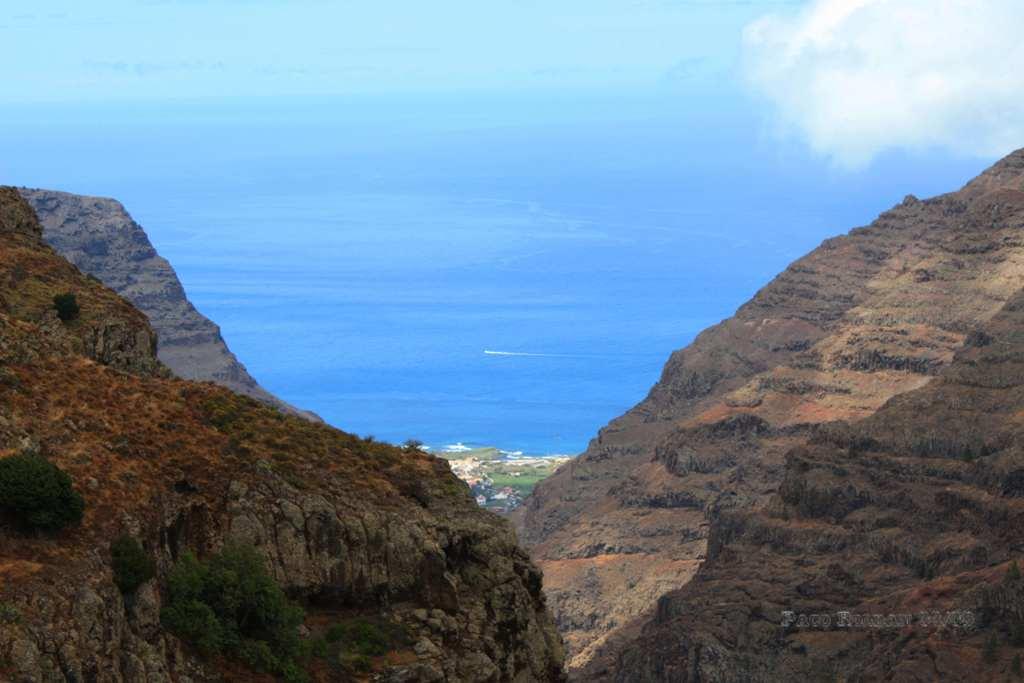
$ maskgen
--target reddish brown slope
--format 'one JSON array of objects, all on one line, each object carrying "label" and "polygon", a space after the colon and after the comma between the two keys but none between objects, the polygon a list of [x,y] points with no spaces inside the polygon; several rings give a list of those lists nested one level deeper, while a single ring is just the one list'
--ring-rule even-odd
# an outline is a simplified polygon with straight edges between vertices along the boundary
[{"label": "reddish brown slope", "polygon": [[[808,443],[789,451],[779,491],[762,508],[722,512],[712,520],[709,558],[693,582],[661,600],[638,638],[624,639],[611,649],[615,661],[590,668],[586,680],[651,681],[935,681],[1015,681],[1013,660],[1024,655],[1024,581],[1009,567],[1024,560],[1024,294],[1021,290],[992,321],[973,333],[952,364],[929,386],[893,398],[882,410],[853,426],[839,424],[823,427]],[[906,624],[888,620],[889,627],[867,626],[838,615],[843,610],[862,617],[898,615]],[[785,610],[798,615],[829,615],[830,624],[783,624]],[[952,623],[927,623],[921,614],[955,615]]]},{"label": "reddish brown slope", "polygon": [[[524,681],[561,679],[562,648],[542,596],[540,575],[517,545],[508,522],[480,509],[443,461],[420,451],[367,441],[278,411],[219,387],[169,378],[155,358],[154,338],[144,316],[110,291],[85,276],[45,245],[33,213],[17,193],[0,187],[0,459],[25,450],[42,454],[70,474],[87,505],[82,523],[52,535],[25,533],[6,510],[0,510],[0,681],[180,681],[262,680],[251,672],[203,658],[161,627],[162,589],[171,565],[188,549],[202,556],[236,540],[257,547],[277,581],[308,608],[313,628],[357,613],[397,624],[410,639],[402,652],[373,661],[373,669],[392,680]],[[156,562],[158,576],[124,599],[113,580],[109,543],[120,534],[133,535]],[[74,291],[81,306],[81,317],[68,323],[55,319],[52,296]],[[336,665],[327,680],[348,680]]]},{"label": "reddish brown slope", "polygon": [[[13,318],[33,321],[38,327],[40,336],[48,343],[58,345],[65,353],[75,353],[118,368],[145,374],[167,374],[155,358],[156,338],[145,316],[115,294],[95,281],[86,277],[42,242],[41,230],[32,210],[14,188],[0,187],[0,310]],[[76,320],[64,324],[58,320],[53,303],[54,295],[75,293],[82,313]]]},{"label": "reddish brown slope", "polygon": [[687,583],[704,558],[709,517],[722,510],[764,505],[784,477],[784,453],[806,440],[814,425],[836,420],[855,421],[871,415],[893,396],[925,386],[947,365],[969,331],[991,319],[1024,283],[1024,202],[1024,153],[1012,154],[960,191],[923,202],[910,197],[870,225],[829,241],[791,266],[738,311],[734,317],[702,333],[691,346],[672,355],[657,385],[642,403],[601,431],[582,457],[539,486],[520,521],[523,535],[545,573],[549,598],[571,650],[573,667],[586,665],[601,642],[653,607],[660,596]]}]

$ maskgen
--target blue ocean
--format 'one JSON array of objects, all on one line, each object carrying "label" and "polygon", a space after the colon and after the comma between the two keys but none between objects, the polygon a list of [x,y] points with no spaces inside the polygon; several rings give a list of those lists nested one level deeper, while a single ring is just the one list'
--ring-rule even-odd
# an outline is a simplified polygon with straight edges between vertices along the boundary
[{"label": "blue ocean", "polygon": [[987,164],[979,159],[956,161],[926,153],[883,156],[868,172],[849,173],[811,156],[795,141],[781,143],[771,127],[731,101],[655,90],[622,94],[570,93],[224,100],[23,107],[0,112],[0,182],[119,198],[176,268],[194,304],[220,325],[231,348],[266,389],[348,431],[394,442],[415,438],[437,449],[459,443],[536,454],[578,454],[603,425],[643,398],[672,350],[685,346],[704,328],[728,316],[787,264],[830,236],[866,223],[911,191],[921,197],[956,188]]}]

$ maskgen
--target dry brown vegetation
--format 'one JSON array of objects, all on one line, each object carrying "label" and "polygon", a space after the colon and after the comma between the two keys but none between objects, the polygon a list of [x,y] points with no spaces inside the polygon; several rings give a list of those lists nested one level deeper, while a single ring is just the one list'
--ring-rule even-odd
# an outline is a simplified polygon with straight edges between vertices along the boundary
[{"label": "dry brown vegetation", "polygon": [[[109,543],[125,533],[140,540],[145,551],[154,557],[158,583],[186,549],[203,556],[218,550],[240,522],[259,535],[274,577],[308,604],[309,617],[347,605],[403,622],[417,634],[443,644],[422,662],[409,652],[370,658],[377,670],[412,657],[419,665],[458,669],[464,665],[502,667],[509,679],[532,669],[558,677],[562,652],[542,600],[539,575],[519,549],[506,522],[480,509],[444,460],[414,448],[397,448],[294,416],[210,383],[175,380],[155,359],[155,337],[142,314],[59,257],[41,241],[38,225],[16,192],[0,187],[0,458],[27,450],[43,455],[70,475],[86,506],[82,523],[51,534],[26,534],[0,517],[0,607],[17,606],[20,616],[0,609],[0,680],[19,668],[35,676],[42,670],[28,633],[50,642],[74,643],[75,658],[60,652],[61,667],[88,667],[99,680],[115,680],[96,673],[100,667],[122,667],[127,660],[118,647],[141,653],[163,652],[160,667],[199,666],[159,629],[160,589],[149,591],[149,617],[130,613],[131,601],[121,603],[110,566]],[[74,292],[82,312],[75,321],[61,322],[52,307],[55,293]],[[413,614],[440,606],[465,618],[434,626]],[[230,680],[260,680],[234,662],[212,662]],[[485,638],[490,659],[466,659],[465,653],[483,653]],[[284,509],[298,513],[298,522],[282,519]],[[107,620],[105,626],[81,626],[94,619]],[[121,631],[130,620],[135,636]],[[494,612],[482,622],[483,606]]]}]

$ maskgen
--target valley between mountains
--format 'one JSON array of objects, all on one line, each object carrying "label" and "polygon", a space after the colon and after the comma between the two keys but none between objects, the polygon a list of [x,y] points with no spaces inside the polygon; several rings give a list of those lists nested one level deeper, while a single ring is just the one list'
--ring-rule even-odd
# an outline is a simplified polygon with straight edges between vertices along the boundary
[{"label": "valley between mountains", "polygon": [[[170,575],[188,552],[209,557],[239,539],[257,549],[275,581],[305,609],[304,637],[315,637],[329,621],[373,618],[404,633],[362,671],[314,659],[305,674],[313,680],[690,682],[1014,680],[1024,648],[1024,276],[1024,149],[1010,155],[956,192],[924,200],[910,196],[871,224],[830,240],[794,263],[735,313],[672,355],[646,399],[600,431],[586,451],[537,484],[509,522],[480,508],[446,462],[414,447],[398,448],[342,433],[266,394],[223,345],[215,326],[193,310],[171,269],[117,203],[44,191],[0,190],[0,457],[32,452],[60,466],[86,502],[82,522],[54,534],[26,534],[13,521],[0,517],[0,681],[256,681],[261,674],[228,658],[209,658],[162,623]],[[155,575],[132,597],[119,592],[111,565],[110,540],[126,533],[155,561]],[[73,290],[82,310],[76,320],[60,320],[52,297]]]}]

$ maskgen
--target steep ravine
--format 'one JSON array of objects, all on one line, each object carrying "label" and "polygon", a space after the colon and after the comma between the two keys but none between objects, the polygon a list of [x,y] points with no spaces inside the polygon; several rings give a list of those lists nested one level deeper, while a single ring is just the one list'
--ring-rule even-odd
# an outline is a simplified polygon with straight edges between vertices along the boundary
[{"label": "steep ravine", "polygon": [[[1009,156],[958,192],[923,201],[911,196],[868,226],[830,240],[793,264],[727,320],[703,332],[690,346],[671,355],[660,380],[642,403],[604,428],[582,456],[539,485],[517,520],[534,560],[543,568],[548,598],[570,651],[570,668],[584,681],[602,674],[630,681],[630,668],[644,655],[635,638],[653,615],[661,614],[665,596],[681,588],[697,590],[691,581],[718,546],[707,546],[721,519],[778,505],[781,486],[791,478],[792,452],[819,437],[820,426],[838,421],[853,423],[869,418],[894,397],[927,388],[941,376],[972,333],[992,321],[1024,285],[1024,153]],[[697,680],[735,680],[695,666],[693,659],[681,668],[662,669],[651,663],[643,680],[687,680],[683,672]],[[744,615],[737,611],[717,633],[724,653],[734,646]],[[746,548],[752,571],[769,572],[771,564],[760,564],[765,547]]]},{"label": "steep ravine", "polygon": [[[170,567],[187,549],[204,557],[233,540],[255,545],[280,585],[306,606],[310,620],[345,614],[370,615],[398,625],[410,638],[407,649],[374,663],[374,676],[383,681],[561,681],[562,645],[544,601],[540,574],[517,544],[510,524],[478,507],[444,461],[423,452],[372,442],[282,412],[217,386],[173,378],[155,357],[155,337],[145,316],[100,283],[85,276],[45,244],[31,207],[11,188],[0,188],[0,458],[24,451],[38,452],[69,473],[86,502],[84,521],[55,534],[23,532],[12,520],[0,517],[0,680],[17,682],[174,683],[265,680],[233,663],[204,657],[165,630],[159,617]],[[114,585],[109,542],[123,533],[136,538],[156,563],[157,575],[128,599]],[[62,323],[53,312],[52,297],[74,291],[82,311],[77,319]]]}]

